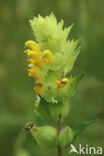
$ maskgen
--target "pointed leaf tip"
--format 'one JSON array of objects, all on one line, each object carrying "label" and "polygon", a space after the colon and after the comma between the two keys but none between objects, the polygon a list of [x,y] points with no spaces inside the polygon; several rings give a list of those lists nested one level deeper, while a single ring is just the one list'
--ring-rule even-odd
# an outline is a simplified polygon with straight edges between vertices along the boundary
[{"label": "pointed leaf tip", "polygon": [[79,134],[86,128],[90,125],[99,120],[100,119],[95,119],[93,120],[79,124],[75,125],[71,125],[70,127],[72,128],[74,135],[74,137],[73,142]]}]

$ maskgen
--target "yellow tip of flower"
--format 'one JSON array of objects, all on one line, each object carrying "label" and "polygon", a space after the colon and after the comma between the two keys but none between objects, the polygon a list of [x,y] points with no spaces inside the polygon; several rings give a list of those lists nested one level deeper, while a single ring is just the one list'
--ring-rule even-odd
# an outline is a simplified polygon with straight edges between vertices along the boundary
[{"label": "yellow tip of flower", "polygon": [[35,64],[35,60],[31,58],[27,59],[27,61],[31,64]]},{"label": "yellow tip of flower", "polygon": [[67,78],[64,78],[60,81],[56,80],[54,81],[58,84],[57,89],[59,90],[63,88],[68,82],[68,79]]},{"label": "yellow tip of flower", "polygon": [[63,78],[61,81],[61,83],[66,84],[67,84],[69,80],[67,78]]},{"label": "yellow tip of flower", "polygon": [[28,49],[24,51],[27,55],[31,56],[31,54],[36,53],[34,50]]},{"label": "yellow tip of flower", "polygon": [[38,94],[42,94],[43,90],[43,83],[41,82],[37,82],[35,88],[34,89]]},{"label": "yellow tip of flower", "polygon": [[42,79],[41,78],[41,77],[38,73],[38,69],[34,67],[35,68],[28,69],[29,75],[30,76],[34,77],[36,80]]},{"label": "yellow tip of flower", "polygon": [[60,82],[61,81],[55,80],[55,81],[58,85]]},{"label": "yellow tip of flower", "polygon": [[43,53],[43,61],[48,64],[52,62],[53,58],[53,56],[50,50],[44,50]]},{"label": "yellow tip of flower", "polygon": [[31,40],[28,41],[27,42],[26,40],[25,45],[33,50],[38,50],[39,46],[37,43]]},{"label": "yellow tip of flower", "polygon": [[34,51],[29,49],[28,48],[25,52],[29,55],[27,56],[31,56],[30,57],[27,61],[31,63],[32,64],[37,65],[35,66],[41,67],[43,63],[41,52]]},{"label": "yellow tip of flower", "polygon": [[28,49],[24,51],[27,55],[30,51],[30,49]]}]

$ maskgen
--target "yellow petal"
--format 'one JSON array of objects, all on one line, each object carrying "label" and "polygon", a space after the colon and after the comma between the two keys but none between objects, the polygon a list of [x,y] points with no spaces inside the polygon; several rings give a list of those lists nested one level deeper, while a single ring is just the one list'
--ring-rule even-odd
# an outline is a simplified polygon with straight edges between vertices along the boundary
[{"label": "yellow petal", "polygon": [[27,42],[26,40],[25,45],[33,50],[39,50],[39,45],[35,42],[31,40],[28,41]]},{"label": "yellow petal", "polygon": [[38,94],[42,94],[43,90],[43,83],[41,82],[37,82],[35,88],[34,89]]},{"label": "yellow petal", "polygon": [[67,78],[63,78],[61,81],[61,83],[66,84],[67,84],[69,80]]},{"label": "yellow petal", "polygon": [[60,84],[60,81],[56,80],[54,81],[58,84]]},{"label": "yellow petal", "polygon": [[26,60],[31,64],[34,64],[35,66],[36,61],[34,59],[30,58]]},{"label": "yellow petal", "polygon": [[58,84],[57,89],[59,90],[63,88],[64,88],[64,86],[68,83],[68,79],[66,78],[64,78],[60,81],[56,80],[54,81]]},{"label": "yellow petal", "polygon": [[28,53],[32,50],[28,49],[24,51],[26,54],[30,54]]},{"label": "yellow petal", "polygon": [[38,70],[35,66],[34,68],[28,69],[29,75],[30,76],[34,77],[36,80],[42,79],[40,78],[42,77],[38,74]]},{"label": "yellow petal", "polygon": [[34,50],[28,49],[24,51],[27,55],[31,55],[29,54],[36,52]]},{"label": "yellow petal", "polygon": [[44,50],[43,52],[43,56],[42,57],[44,62],[48,64],[52,62],[53,58],[53,56],[50,50]]},{"label": "yellow petal", "polygon": [[32,59],[34,60],[35,64],[36,65],[40,67],[41,65],[42,67],[43,62],[41,54],[42,53],[32,52],[29,54]]}]

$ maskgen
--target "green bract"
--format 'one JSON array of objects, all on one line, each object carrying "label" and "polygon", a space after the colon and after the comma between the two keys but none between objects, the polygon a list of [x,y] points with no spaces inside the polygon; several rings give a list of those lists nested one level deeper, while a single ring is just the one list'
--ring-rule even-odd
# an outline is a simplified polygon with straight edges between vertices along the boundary
[{"label": "green bract", "polygon": [[50,126],[46,126],[42,127],[34,127],[31,129],[31,133],[37,144],[42,148],[52,148],[56,146],[56,141],[57,133],[56,129]]},{"label": "green bract", "polygon": [[55,100],[53,104],[53,102],[48,102],[46,101],[42,98],[41,97],[39,104],[37,101],[35,104],[35,114],[41,118],[41,119],[48,120],[52,120],[57,121],[58,118],[61,113],[61,117],[64,119],[68,113],[69,111],[69,102],[67,101],[63,102],[65,103],[61,102],[55,103]]},{"label": "green bract", "polygon": [[58,138],[58,142],[61,147],[63,148],[68,147],[68,145],[72,143],[74,136],[72,129],[69,127],[67,127],[63,129],[60,134]]},{"label": "green bract", "polygon": [[[69,84],[67,85],[61,90],[55,92],[55,90],[54,89],[49,92],[47,88],[45,91],[46,94],[43,96],[45,97],[42,97],[36,96],[35,105],[35,111],[36,115],[38,115],[41,119],[48,120],[55,120],[55,122],[58,118],[60,114],[63,119],[67,116],[67,115],[69,111],[70,107],[69,103],[70,99],[71,96],[73,95],[78,84],[80,79],[81,79],[82,75],[81,76],[74,78],[70,77],[69,82]],[[46,83],[47,85],[47,82]]]},{"label": "green bract", "polygon": [[[71,40],[67,40],[68,35],[72,27],[73,26],[71,26],[67,28],[63,28],[63,25],[64,23],[62,19],[58,24],[54,15],[52,14],[49,16],[47,16],[44,18],[39,15],[38,17],[34,17],[34,19],[32,20],[30,20],[30,24],[31,24],[34,35],[36,39],[39,44],[40,48],[42,51],[47,49],[51,51],[53,55],[53,59],[52,63],[47,66],[48,70],[60,72],[60,68],[61,69],[61,73],[60,78],[62,77],[62,72],[64,77],[68,72],[70,72],[75,61],[79,53],[79,50],[76,51],[76,49],[78,45],[78,39],[77,41]],[[57,77],[56,78],[57,80]]]}]

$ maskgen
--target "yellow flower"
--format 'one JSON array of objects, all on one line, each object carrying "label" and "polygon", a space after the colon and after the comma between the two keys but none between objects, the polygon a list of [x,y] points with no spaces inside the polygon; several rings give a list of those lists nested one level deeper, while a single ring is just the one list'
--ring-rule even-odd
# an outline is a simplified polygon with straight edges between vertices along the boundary
[{"label": "yellow flower", "polygon": [[38,72],[38,68],[34,67],[30,69],[28,69],[29,75],[30,76],[32,76],[37,80],[41,79],[41,77]]},{"label": "yellow flower", "polygon": [[35,42],[31,40],[30,40],[26,42],[25,41],[25,45],[35,51],[38,51],[39,49],[39,45]]},{"label": "yellow flower", "polygon": [[34,59],[30,58],[26,60],[31,64],[34,65],[36,64],[36,61]]},{"label": "yellow flower", "polygon": [[34,51],[35,52],[30,52],[29,55],[34,61],[34,64],[37,66],[41,67],[43,63],[42,56],[42,54],[40,52],[38,53]]},{"label": "yellow flower", "polygon": [[[50,50],[46,50],[42,51],[44,52],[40,51],[39,46],[36,42],[30,40],[26,42],[25,41],[25,45],[29,48],[31,48],[24,51],[29,57],[27,60],[29,63],[28,68],[29,66],[28,73],[29,71],[29,76],[33,76],[36,80],[38,80],[42,79],[42,77],[40,73],[41,73],[42,68],[41,68],[43,64],[44,63],[48,64],[52,62],[53,56]],[[39,86],[36,86],[35,89],[38,93],[40,88],[39,87]]]},{"label": "yellow flower", "polygon": [[44,50],[43,53],[43,57],[42,57],[44,62],[48,64],[52,62],[53,56],[50,50]]},{"label": "yellow flower", "polygon": [[55,80],[56,84],[58,84],[57,89],[59,90],[63,88],[68,82],[68,79],[67,78],[63,78],[61,81]]},{"label": "yellow flower", "polygon": [[29,40],[30,41],[25,42],[25,45],[29,47],[30,49],[25,50],[24,52],[28,54],[27,55],[31,56],[30,57],[30,59],[28,59],[28,63],[29,62],[37,66],[41,67],[43,63],[43,62],[47,64],[51,63],[53,58],[53,56],[50,50],[44,50],[43,53],[39,50],[39,45],[33,41]]},{"label": "yellow flower", "polygon": [[43,90],[44,86],[43,88],[43,83],[41,82],[37,82],[35,88],[34,89],[38,94],[42,94]]}]

